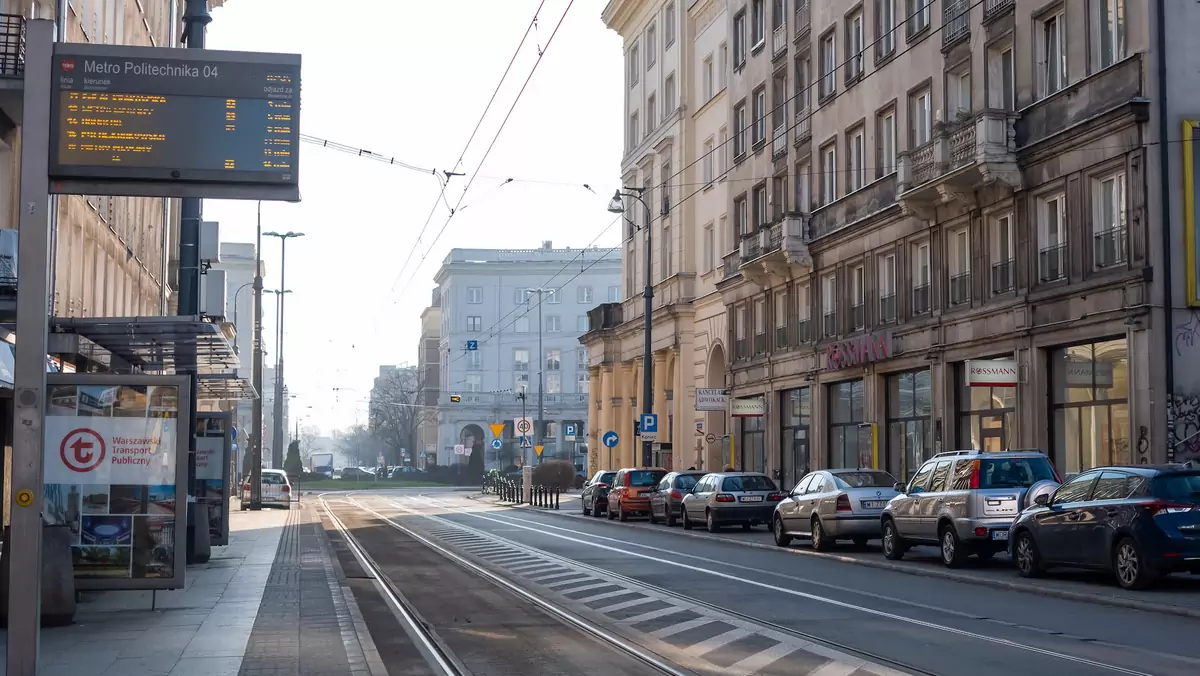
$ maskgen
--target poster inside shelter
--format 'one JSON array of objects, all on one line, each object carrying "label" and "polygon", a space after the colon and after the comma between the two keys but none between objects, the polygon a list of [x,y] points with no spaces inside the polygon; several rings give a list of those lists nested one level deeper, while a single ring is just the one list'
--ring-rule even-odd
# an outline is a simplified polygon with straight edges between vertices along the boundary
[{"label": "poster inside shelter", "polygon": [[229,470],[226,454],[227,429],[227,418],[198,413],[196,421],[195,431],[196,463],[196,503],[207,507],[210,535],[213,542],[222,542],[225,538],[225,521],[228,509],[227,475]]}]

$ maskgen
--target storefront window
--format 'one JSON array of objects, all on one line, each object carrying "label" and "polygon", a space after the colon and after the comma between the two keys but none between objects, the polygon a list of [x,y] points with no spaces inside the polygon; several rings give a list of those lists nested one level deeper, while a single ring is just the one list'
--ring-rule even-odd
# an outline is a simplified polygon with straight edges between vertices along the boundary
[{"label": "storefront window", "polygon": [[965,364],[956,364],[957,399],[959,416],[958,435],[958,450],[979,450],[987,452],[996,452],[1009,449],[1015,434],[1016,387],[969,386]]},{"label": "storefront window", "polygon": [[932,424],[931,377],[929,369],[891,375],[887,379],[888,431],[888,444],[887,469],[907,480],[932,454]]},{"label": "storefront window", "polygon": [[837,468],[870,467],[872,462],[871,429],[863,425],[864,419],[864,386],[862,380],[832,384],[828,387],[829,423],[829,468]]},{"label": "storefront window", "polygon": [[1125,338],[1053,350],[1051,357],[1051,391],[1053,415],[1053,456],[1061,471],[1071,474],[1099,466],[1131,464],[1129,443],[1130,435],[1128,397],[1128,346]]},{"label": "storefront window", "polygon": [[811,388],[805,387],[782,392],[781,465],[781,481],[783,485],[790,486],[795,485],[809,470],[809,429],[811,422]]},{"label": "storefront window", "polygon": [[760,416],[740,417],[741,423],[741,446],[740,450],[741,464],[740,471],[753,472],[765,472],[765,431],[764,418]]}]

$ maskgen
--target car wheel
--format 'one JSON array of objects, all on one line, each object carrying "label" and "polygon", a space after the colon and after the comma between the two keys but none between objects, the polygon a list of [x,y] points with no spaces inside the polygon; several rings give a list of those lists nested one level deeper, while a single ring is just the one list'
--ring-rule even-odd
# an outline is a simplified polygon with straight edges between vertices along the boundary
[{"label": "car wheel", "polygon": [[654,510],[653,506],[651,506],[648,517],[650,524],[657,524],[659,520]]},{"label": "car wheel", "polygon": [[781,518],[777,516],[773,519],[772,528],[775,544],[781,547],[787,547],[791,544],[792,538],[786,531]]},{"label": "car wheel", "polygon": [[685,530],[692,530],[693,525],[689,518],[688,513],[685,507],[681,506],[680,510],[681,514],[682,528]]},{"label": "car wheel", "polygon": [[669,527],[674,527],[677,521],[674,513],[670,511],[669,506],[664,506],[665,523]]},{"label": "car wheel", "polygon": [[853,544],[857,547],[862,548],[866,546],[869,540],[868,536],[854,536],[852,539]]},{"label": "car wheel", "polygon": [[953,527],[948,524],[943,526],[940,533],[941,555],[944,565],[950,568],[956,568],[962,566],[967,556],[966,550]]},{"label": "car wheel", "polygon": [[899,534],[894,523],[890,518],[883,522],[881,537],[882,541],[882,547],[885,558],[892,560],[901,560],[907,548],[903,539]]},{"label": "car wheel", "polygon": [[833,546],[833,541],[827,537],[825,533],[819,517],[814,515],[812,519],[811,542],[813,550],[818,551],[827,551]]},{"label": "car wheel", "polygon": [[1022,577],[1033,578],[1039,577],[1043,574],[1044,570],[1036,544],[1030,532],[1022,530],[1017,537],[1014,549],[1014,562],[1019,573]]},{"label": "car wheel", "polygon": [[1135,541],[1129,537],[1125,537],[1118,542],[1113,555],[1113,568],[1120,586],[1125,589],[1134,590],[1146,589],[1155,583],[1158,576],[1145,559],[1141,557],[1140,549]]},{"label": "car wheel", "polygon": [[587,506],[587,502],[585,500],[581,500],[582,512],[583,516],[591,516],[592,510]]},{"label": "car wheel", "polygon": [[611,505],[607,505],[605,510],[606,520],[612,520],[615,516],[611,508]]},{"label": "car wheel", "polygon": [[719,532],[720,526],[717,522],[711,510],[706,510],[706,525],[708,532],[713,533]]},{"label": "car wheel", "polygon": [[621,522],[628,522],[628,516],[624,510],[622,503],[619,502],[617,509],[617,519]]}]

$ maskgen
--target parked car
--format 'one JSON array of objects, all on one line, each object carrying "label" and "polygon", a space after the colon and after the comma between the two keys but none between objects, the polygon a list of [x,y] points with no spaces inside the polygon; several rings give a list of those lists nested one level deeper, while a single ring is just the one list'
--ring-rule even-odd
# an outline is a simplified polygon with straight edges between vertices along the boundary
[{"label": "parked car", "polygon": [[421,475],[425,474],[425,471],[416,467],[410,466],[396,466],[391,468],[389,478],[394,479],[408,478],[409,479],[416,479]]},{"label": "parked car", "polygon": [[669,527],[675,525],[684,496],[705,474],[704,471],[688,471],[670,472],[660,481],[650,499],[650,513],[649,518],[651,523],[657,523],[660,515]]},{"label": "parked car", "polygon": [[880,518],[887,502],[897,495],[895,478],[885,471],[870,469],[831,469],[812,472],[801,479],[786,498],[777,505],[773,516],[772,529],[776,544],[786,548],[796,536],[810,538],[814,550],[823,551],[832,547],[838,540],[849,539],[861,547],[871,539],[880,538]]},{"label": "parked car", "polygon": [[776,506],[783,498],[774,481],[764,474],[753,472],[724,472],[708,474],[702,477],[681,502],[680,512],[683,528],[690,531],[697,522],[705,524],[709,532],[718,532],[722,526],[737,523],[749,531],[754,525],[770,523]]},{"label": "parked car", "polygon": [[630,515],[650,515],[650,495],[658,483],[668,472],[663,468],[626,468],[617,471],[606,496],[607,502],[606,515],[609,520],[617,518],[621,521],[627,521]]},{"label": "parked car", "polygon": [[1200,573],[1200,469],[1176,465],[1142,466],[1104,467],[1086,471],[1059,486],[1052,496],[1038,495],[1033,506],[1023,511],[1011,527],[1011,552],[1019,573],[1026,577],[1039,577],[1048,567],[1061,566],[1111,571],[1122,589],[1143,589],[1151,586],[1164,575],[1179,572]]},{"label": "parked car", "polygon": [[[261,502],[263,506],[273,505],[290,508],[292,488],[287,475],[283,470],[271,469],[262,469],[260,473]],[[248,479],[242,484],[241,495],[241,507],[244,511],[251,501],[251,483]]]},{"label": "parked car", "polygon": [[607,510],[607,497],[608,491],[617,472],[609,470],[601,470],[596,472],[594,476],[584,484],[581,495],[582,513],[588,515],[601,516],[602,511]]},{"label": "parked car", "polygon": [[1007,548],[1010,526],[1021,510],[1033,502],[1026,499],[1029,493],[1036,494],[1047,481],[1052,485],[1062,482],[1045,454],[1038,451],[981,452],[973,450],[942,452],[924,463],[906,486],[897,482],[895,489],[899,494],[888,502],[881,516],[883,552],[888,559],[899,560],[910,546],[918,544],[940,545],[942,562],[949,567],[960,567],[970,554],[986,559]]}]

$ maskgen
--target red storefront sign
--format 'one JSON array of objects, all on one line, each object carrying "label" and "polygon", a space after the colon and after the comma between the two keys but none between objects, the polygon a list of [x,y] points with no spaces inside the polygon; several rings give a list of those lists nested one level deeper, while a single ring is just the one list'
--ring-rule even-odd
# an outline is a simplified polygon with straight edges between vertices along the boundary
[{"label": "red storefront sign", "polygon": [[826,370],[835,370],[867,364],[892,358],[892,336],[890,331],[886,331],[857,337],[841,341],[828,345],[825,350]]}]

